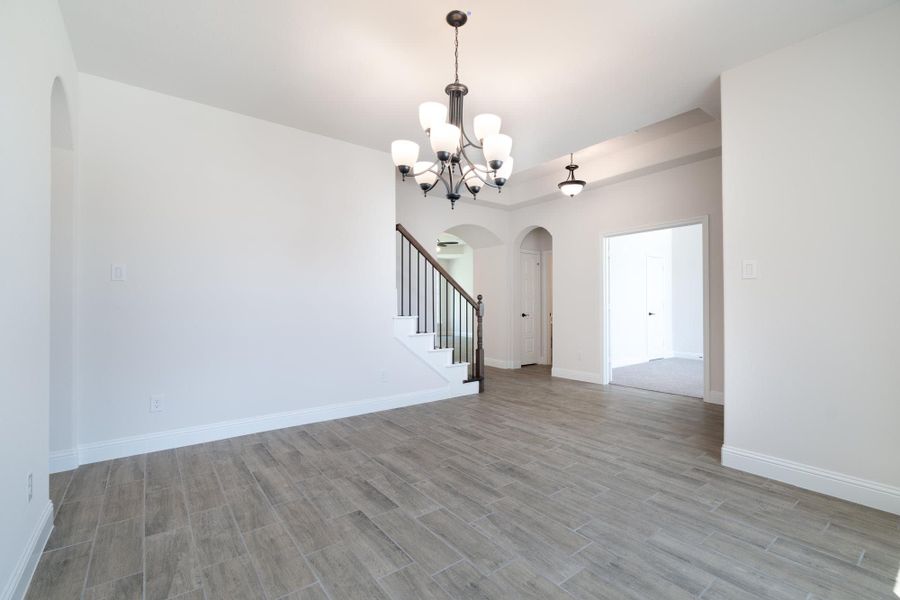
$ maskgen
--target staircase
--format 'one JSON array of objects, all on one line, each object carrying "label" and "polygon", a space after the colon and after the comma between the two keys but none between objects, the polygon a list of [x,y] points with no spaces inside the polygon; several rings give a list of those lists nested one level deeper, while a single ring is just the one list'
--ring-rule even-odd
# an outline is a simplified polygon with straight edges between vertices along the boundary
[{"label": "staircase", "polygon": [[397,224],[397,273],[398,315],[394,321],[394,334],[404,345],[419,356],[461,393],[484,392],[484,358],[482,328],[484,308],[481,294],[474,298],[460,286],[444,268],[401,224]]}]

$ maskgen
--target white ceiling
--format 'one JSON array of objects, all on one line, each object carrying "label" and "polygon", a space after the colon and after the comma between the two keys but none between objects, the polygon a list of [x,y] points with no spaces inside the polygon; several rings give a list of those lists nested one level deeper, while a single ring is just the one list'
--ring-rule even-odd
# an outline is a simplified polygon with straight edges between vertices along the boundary
[{"label": "white ceiling", "polygon": [[472,12],[467,25],[460,30],[460,79],[471,88],[466,107],[468,119],[480,112],[495,112],[504,118],[504,130],[513,136],[517,171],[699,107],[718,117],[718,75],[724,70],[892,3],[888,0],[574,0],[553,3],[530,0],[469,0],[447,3],[419,0],[228,0],[59,0],[68,26],[78,65],[82,71],[386,151],[392,139],[407,138],[426,144],[417,121],[417,105],[424,100],[444,100],[443,86],[452,80],[452,31],[443,18],[452,7]]}]

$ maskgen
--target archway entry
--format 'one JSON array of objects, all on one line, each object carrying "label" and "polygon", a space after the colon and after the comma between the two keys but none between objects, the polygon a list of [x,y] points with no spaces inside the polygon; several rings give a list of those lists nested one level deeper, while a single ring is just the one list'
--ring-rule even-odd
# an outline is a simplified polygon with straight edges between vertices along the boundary
[{"label": "archway entry", "polygon": [[75,153],[71,117],[67,95],[61,81],[57,77],[51,91],[50,138],[51,172],[50,223],[50,311],[49,402],[48,413],[50,473],[68,470],[78,465],[75,447],[73,387],[74,333],[74,239]]},{"label": "archway entry", "polygon": [[[491,281],[491,275],[497,271],[497,262],[503,255],[503,242],[496,234],[479,225],[464,224],[448,228],[437,236],[432,254],[458,284],[473,297],[484,294],[486,298],[496,297],[496,293],[492,287],[497,282]],[[474,347],[475,323],[471,319],[467,321],[464,314],[456,314],[456,319],[451,318],[450,322],[455,323],[450,330],[439,323],[438,330],[440,336],[455,336],[458,348]],[[493,342],[490,327],[486,327],[484,344],[488,346]],[[462,360],[462,356],[455,355],[455,359]],[[438,298],[439,306],[442,299]]]},{"label": "archway entry", "polygon": [[542,227],[536,227],[527,233],[520,244],[516,266],[519,275],[514,301],[517,307],[514,319],[518,324],[518,351],[520,366],[540,364],[547,365],[552,364],[553,345],[552,340],[553,327],[552,322],[552,235]]}]

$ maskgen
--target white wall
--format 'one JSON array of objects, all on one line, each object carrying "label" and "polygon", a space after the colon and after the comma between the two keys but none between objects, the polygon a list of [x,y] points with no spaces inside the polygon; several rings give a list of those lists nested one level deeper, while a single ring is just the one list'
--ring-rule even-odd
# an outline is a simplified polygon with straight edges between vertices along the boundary
[{"label": "white wall", "polygon": [[[64,26],[56,2],[49,0],[7,0],[0,3],[0,185],[0,367],[0,401],[3,405],[0,420],[0,539],[0,598],[5,598],[21,580],[27,582],[30,545],[40,547],[42,520],[49,516],[48,479],[49,320],[51,151],[50,146],[51,86],[58,75],[64,83],[73,113],[76,88],[75,67]],[[27,500],[25,483],[28,474],[33,473],[34,490],[31,502]]]},{"label": "white wall", "polygon": [[[80,443],[90,447],[113,439],[424,390],[444,383],[392,336],[392,317],[396,315],[393,177],[388,154],[91,76],[82,74],[80,181],[78,327]],[[353,164],[337,189],[321,176],[342,164]],[[110,263],[127,264],[127,282],[110,282]],[[164,412],[149,413],[150,395],[165,394]]]},{"label": "white wall", "polygon": [[[619,233],[709,215],[710,329],[710,388],[721,395],[723,388],[723,357],[721,181],[721,165],[718,157],[707,159],[606,186],[590,188],[575,198],[541,203],[510,212],[512,231],[520,235],[534,225],[544,226],[553,237],[554,371],[557,375],[600,382],[603,374],[603,332],[601,318],[603,302],[601,240],[605,234]],[[513,334],[509,352],[514,356],[516,340]]]},{"label": "white wall", "polygon": [[[725,245],[726,383],[725,462],[900,513],[900,370],[897,363],[900,322],[895,316],[900,302],[900,237],[897,233],[900,212],[900,6],[894,6],[736,68],[722,76]],[[758,260],[758,279],[741,280],[741,261]]]},{"label": "white wall", "polygon": [[72,148],[52,147],[51,199],[50,316],[49,447],[51,454],[72,449],[75,443],[74,378],[74,338],[75,236],[74,224],[75,214],[75,156]]},{"label": "white wall", "polygon": [[674,356],[684,358],[700,358],[703,353],[703,250],[702,224],[672,228],[672,348]]},{"label": "white wall", "polygon": [[663,285],[663,309],[658,316],[662,322],[664,357],[672,356],[673,334],[673,273],[672,269],[673,257],[672,229],[662,229],[614,237],[609,240],[609,286],[610,361],[612,368],[645,362],[651,358],[648,353],[647,258],[653,256],[663,259],[665,274]]}]

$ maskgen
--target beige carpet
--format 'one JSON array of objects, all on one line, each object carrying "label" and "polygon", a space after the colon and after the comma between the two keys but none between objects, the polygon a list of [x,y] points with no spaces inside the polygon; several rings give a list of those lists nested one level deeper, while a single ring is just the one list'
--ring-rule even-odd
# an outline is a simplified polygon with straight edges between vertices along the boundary
[{"label": "beige carpet", "polygon": [[613,369],[611,383],[619,385],[673,394],[702,398],[704,390],[704,375],[703,360],[675,358],[668,358]]}]

